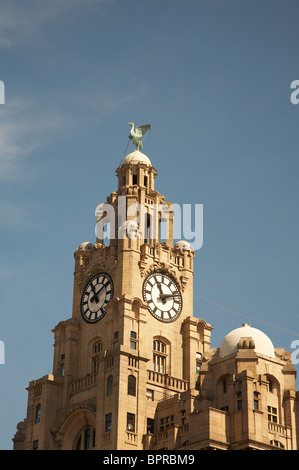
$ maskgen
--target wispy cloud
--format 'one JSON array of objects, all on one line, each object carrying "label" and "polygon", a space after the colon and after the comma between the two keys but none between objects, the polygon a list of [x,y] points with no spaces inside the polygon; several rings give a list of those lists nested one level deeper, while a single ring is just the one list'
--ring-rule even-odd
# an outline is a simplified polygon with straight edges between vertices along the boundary
[{"label": "wispy cloud", "polygon": [[58,132],[64,129],[71,122],[71,118],[57,112],[52,113],[47,111],[47,114],[32,102],[21,98],[12,98],[10,102],[4,105],[0,109],[0,180],[14,179],[22,176],[24,169],[24,162],[29,155],[35,150],[43,146],[47,143],[49,135],[53,135],[54,131]]},{"label": "wispy cloud", "polygon": [[44,34],[44,28],[50,23],[54,21],[58,21],[62,22],[70,19],[71,14],[83,9],[86,11],[87,9],[102,3],[108,3],[114,0],[1,0],[0,9],[0,47],[10,48],[25,42],[38,43],[43,40]]}]

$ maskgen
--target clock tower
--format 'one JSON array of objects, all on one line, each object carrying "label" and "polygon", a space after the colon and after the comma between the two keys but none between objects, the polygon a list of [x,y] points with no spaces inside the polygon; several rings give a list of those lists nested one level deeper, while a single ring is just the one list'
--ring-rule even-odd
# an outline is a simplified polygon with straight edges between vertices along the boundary
[{"label": "clock tower", "polygon": [[[59,323],[53,330],[55,340],[54,349],[53,372],[29,383],[27,417],[18,427],[14,440],[14,449],[73,449],[136,450],[147,449],[152,436],[161,430],[156,417],[157,403],[183,392],[193,393],[203,356],[210,348],[211,325],[193,316],[193,264],[194,252],[187,241],[173,242],[174,215],[172,205],[155,188],[156,171],[148,157],[138,149],[126,156],[116,171],[118,186],[97,209],[97,227],[95,243],[84,242],[74,252],[74,284],[72,317]],[[165,424],[172,425],[176,418],[170,413],[165,419]],[[105,237],[103,228],[110,224],[110,240]],[[166,220],[167,232],[162,240],[162,226]]]}]

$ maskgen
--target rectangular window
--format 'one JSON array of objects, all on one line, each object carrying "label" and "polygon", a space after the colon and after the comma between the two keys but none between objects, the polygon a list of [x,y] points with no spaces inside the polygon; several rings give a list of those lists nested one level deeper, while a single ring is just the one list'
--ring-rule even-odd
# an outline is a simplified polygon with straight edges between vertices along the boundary
[{"label": "rectangular window", "polygon": [[38,450],[38,440],[34,440],[36,441],[33,441],[33,450]]},{"label": "rectangular window", "polygon": [[90,448],[90,428],[89,428],[85,430],[84,437],[84,449],[86,450]]},{"label": "rectangular window", "polygon": [[135,432],[135,414],[129,413],[127,413],[127,430],[131,432]]},{"label": "rectangular window", "polygon": [[154,419],[150,418],[147,418],[147,433],[152,434],[154,434]]},{"label": "rectangular window", "polygon": [[202,357],[201,353],[197,352],[196,355],[196,373],[198,376],[201,367]]},{"label": "rectangular window", "polygon": [[240,410],[242,409],[242,392],[238,392],[237,395],[237,409]]},{"label": "rectangular window", "polygon": [[119,332],[117,331],[115,332],[114,333],[114,347],[118,346],[119,342]]},{"label": "rectangular window", "polygon": [[96,353],[101,351],[102,349],[102,342],[98,342],[94,344],[93,347],[93,353]]},{"label": "rectangular window", "polygon": [[98,361],[96,357],[93,357],[92,360],[92,373],[95,373],[93,374],[97,373]]},{"label": "rectangular window", "polygon": [[135,331],[131,331],[130,334],[130,348],[136,350],[137,348],[137,333]]},{"label": "rectangular window", "polygon": [[254,394],[254,410],[259,410],[259,393],[255,391],[254,390],[253,396]]},{"label": "rectangular window", "polygon": [[133,174],[133,185],[137,185],[137,174]]},{"label": "rectangular window", "polygon": [[157,355],[154,355],[153,358],[153,370],[157,372],[164,373],[165,373],[165,357]]},{"label": "rectangular window", "polygon": [[65,358],[65,354],[62,354],[60,360],[60,376],[64,376],[65,370],[65,363],[64,365]]},{"label": "rectangular window", "polygon": [[112,427],[112,413],[108,413],[110,414],[106,414],[105,419],[105,432],[110,432]]},{"label": "rectangular window", "polygon": [[154,400],[154,391],[150,389],[146,389],[146,399],[152,401]]},{"label": "rectangular window", "polygon": [[160,432],[162,432],[168,429],[169,427],[174,425],[174,415],[171,415],[160,419]]},{"label": "rectangular window", "polygon": [[278,421],[277,412],[277,408],[269,406],[268,407],[268,421],[270,421],[274,423],[277,423]]}]

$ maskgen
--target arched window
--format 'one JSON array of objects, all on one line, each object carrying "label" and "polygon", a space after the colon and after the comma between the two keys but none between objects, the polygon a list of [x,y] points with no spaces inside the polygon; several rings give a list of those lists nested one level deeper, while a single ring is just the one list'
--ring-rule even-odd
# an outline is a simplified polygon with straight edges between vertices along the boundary
[{"label": "arched window", "polygon": [[107,381],[107,391],[106,395],[109,396],[111,396],[113,392],[113,375],[109,375],[111,376],[108,376]]},{"label": "arched window", "polygon": [[82,429],[77,436],[75,443],[74,449],[77,450],[86,450],[91,449],[95,447],[95,429],[92,427],[88,427]]},{"label": "arched window", "polygon": [[41,405],[40,403],[36,405],[35,412],[35,423],[39,423],[40,421]]},{"label": "arched window", "polygon": [[136,396],[136,377],[132,375],[129,375],[128,378],[128,395],[135,396]]}]

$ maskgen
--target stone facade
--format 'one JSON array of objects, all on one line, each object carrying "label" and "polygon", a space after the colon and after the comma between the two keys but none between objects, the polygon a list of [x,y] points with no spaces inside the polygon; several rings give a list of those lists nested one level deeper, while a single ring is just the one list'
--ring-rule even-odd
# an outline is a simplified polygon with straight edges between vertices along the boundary
[{"label": "stone facade", "polygon": [[[125,200],[127,210],[132,207],[130,218],[134,220],[134,204],[143,204],[150,229],[140,235],[138,225],[132,224],[133,236],[120,237],[117,231],[108,245],[100,234],[95,243],[82,243],[74,253],[75,263],[72,318],[59,323],[53,330],[55,341],[52,373],[29,383],[27,415],[23,422],[19,423],[13,441],[15,450],[45,449],[50,450],[79,449],[125,450],[196,449],[297,449],[298,409],[298,395],[295,390],[295,370],[289,353],[280,349],[263,349],[262,333],[245,324],[238,332],[227,338],[219,349],[210,349],[211,324],[193,316],[193,264],[194,252],[187,242],[173,243],[173,213],[169,210],[168,233],[165,241],[161,243],[159,230],[161,218],[158,214],[156,233],[150,216],[152,205],[172,207],[155,188],[156,171],[147,157],[137,150],[126,157],[117,170],[118,189],[107,198],[107,203],[113,208],[117,228],[120,196]],[[102,222],[107,213],[103,205],[99,205],[98,222]]]}]

